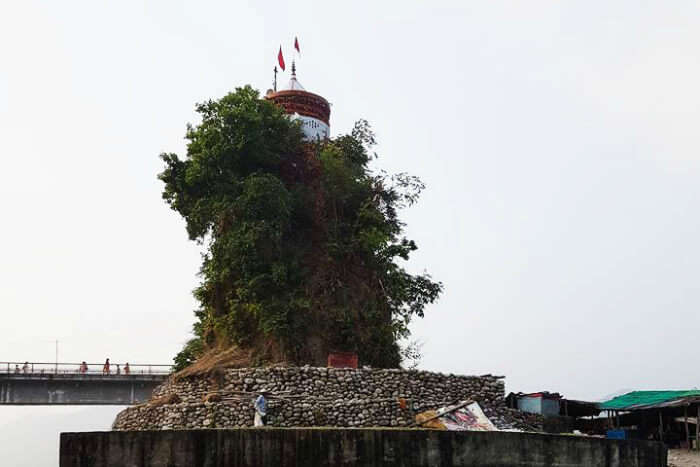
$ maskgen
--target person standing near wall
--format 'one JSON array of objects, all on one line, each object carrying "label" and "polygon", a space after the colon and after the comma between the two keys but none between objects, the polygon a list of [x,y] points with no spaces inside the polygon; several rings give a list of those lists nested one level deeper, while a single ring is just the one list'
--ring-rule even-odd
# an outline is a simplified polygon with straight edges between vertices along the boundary
[{"label": "person standing near wall", "polygon": [[263,394],[261,394],[255,399],[254,404],[255,411],[254,418],[254,426],[257,427],[265,426],[265,420],[267,407],[267,403],[265,398]]}]

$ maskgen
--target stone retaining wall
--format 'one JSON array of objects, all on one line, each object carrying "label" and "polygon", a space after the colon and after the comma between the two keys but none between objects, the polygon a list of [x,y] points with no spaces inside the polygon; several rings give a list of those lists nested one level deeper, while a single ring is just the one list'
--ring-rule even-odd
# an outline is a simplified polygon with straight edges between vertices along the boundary
[{"label": "stone retaining wall", "polygon": [[517,412],[506,408],[504,401],[504,382],[502,377],[489,375],[479,376],[461,376],[450,374],[392,369],[343,369],[304,367],[271,367],[267,368],[235,369],[225,370],[216,377],[192,377],[175,381],[170,380],[156,389],[151,402],[126,409],[117,416],[113,428],[117,430],[146,430],[247,427],[253,425],[253,397],[263,391],[269,392],[267,425],[281,427],[303,427],[318,426],[355,427],[406,426],[413,422],[415,413],[444,406],[458,400],[470,399],[479,402],[487,416],[500,428],[509,428],[516,422]]}]

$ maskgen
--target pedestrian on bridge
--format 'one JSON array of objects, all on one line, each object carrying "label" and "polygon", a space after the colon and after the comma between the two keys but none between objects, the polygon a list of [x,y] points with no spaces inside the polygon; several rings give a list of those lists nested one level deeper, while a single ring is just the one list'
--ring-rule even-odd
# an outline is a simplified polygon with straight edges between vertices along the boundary
[{"label": "pedestrian on bridge", "polygon": [[124,373],[125,375],[129,375],[130,373],[130,367],[128,361],[125,365],[124,369]]},{"label": "pedestrian on bridge", "polygon": [[26,374],[29,372],[29,365],[28,361],[26,361],[23,366],[22,369],[23,373]]},{"label": "pedestrian on bridge", "polygon": [[105,363],[103,367],[103,375],[105,374],[109,375],[110,373],[110,365],[109,358],[107,358]]},{"label": "pedestrian on bridge", "polygon": [[116,374],[118,375],[122,374],[121,373],[120,365],[118,364],[117,363]]},{"label": "pedestrian on bridge", "polygon": [[81,374],[86,374],[88,370],[87,362],[83,361],[80,366],[80,368],[79,370]]},{"label": "pedestrian on bridge", "polygon": [[15,371],[13,371],[17,374],[21,373],[20,372],[20,368],[18,364],[15,365]]}]

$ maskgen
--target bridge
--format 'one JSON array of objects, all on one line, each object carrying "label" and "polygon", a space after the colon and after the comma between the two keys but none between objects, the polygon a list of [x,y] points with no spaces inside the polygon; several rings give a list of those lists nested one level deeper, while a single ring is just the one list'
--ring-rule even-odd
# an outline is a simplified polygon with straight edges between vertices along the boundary
[{"label": "bridge", "polygon": [[0,405],[131,405],[144,402],[149,399],[154,388],[166,380],[173,368],[169,365],[135,364],[127,366],[111,364],[108,370],[102,363],[0,362]]}]

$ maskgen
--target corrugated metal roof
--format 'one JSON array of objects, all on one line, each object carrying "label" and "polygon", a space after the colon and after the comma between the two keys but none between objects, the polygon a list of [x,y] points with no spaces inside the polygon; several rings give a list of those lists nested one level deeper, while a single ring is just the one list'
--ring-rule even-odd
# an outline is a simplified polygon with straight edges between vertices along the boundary
[{"label": "corrugated metal roof", "polygon": [[675,406],[698,400],[700,401],[700,390],[688,390],[684,391],[634,391],[614,398],[601,404],[600,407],[603,410],[639,410],[644,409]]}]

